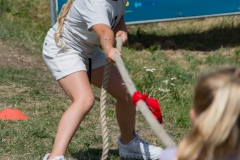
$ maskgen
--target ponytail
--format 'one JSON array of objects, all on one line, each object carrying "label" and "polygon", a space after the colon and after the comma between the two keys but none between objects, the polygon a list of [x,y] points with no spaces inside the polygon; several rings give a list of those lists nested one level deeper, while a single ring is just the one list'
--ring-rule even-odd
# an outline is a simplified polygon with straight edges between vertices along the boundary
[{"label": "ponytail", "polygon": [[63,47],[65,46],[65,42],[61,39],[63,27],[64,21],[68,12],[70,9],[72,5],[74,0],[68,0],[67,3],[66,3],[63,5],[57,21],[58,21],[58,27],[54,35],[55,43],[56,41],[57,46],[62,47]]},{"label": "ponytail", "polygon": [[224,159],[234,150],[239,147],[240,139],[240,98],[239,100],[240,92],[240,85],[239,70],[230,69],[232,70],[225,70],[203,77],[199,82],[196,88],[194,102],[194,108],[198,115],[197,119],[195,120],[193,132],[181,142],[176,156],[176,160],[213,160],[217,159],[219,160]]}]

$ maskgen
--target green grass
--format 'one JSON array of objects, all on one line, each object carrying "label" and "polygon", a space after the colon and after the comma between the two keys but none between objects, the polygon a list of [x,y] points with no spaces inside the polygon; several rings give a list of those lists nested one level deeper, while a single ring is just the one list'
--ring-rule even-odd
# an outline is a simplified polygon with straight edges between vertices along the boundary
[{"label": "green grass", "polygon": [[[230,16],[228,17],[223,17],[204,19],[136,25],[128,26],[129,32],[129,43],[124,49],[123,59],[126,67],[134,83],[139,91],[159,100],[163,111],[164,126],[171,137],[178,142],[191,131],[191,122],[189,118],[189,110],[192,105],[192,96],[197,78],[204,73],[221,68],[239,66],[240,46],[240,16]],[[13,51],[21,48],[25,51],[28,58],[31,58],[34,65],[27,67],[16,61],[17,67],[0,63],[0,110],[6,108],[16,108],[20,110],[29,117],[29,121],[0,121],[0,160],[31,159],[41,159],[46,153],[51,151],[58,122],[62,114],[70,103],[69,99],[54,80],[41,59],[41,46],[47,31],[50,27],[49,0],[40,1],[20,0],[13,1],[0,0],[2,14],[0,16],[0,42],[10,47]],[[94,107],[84,120],[78,129],[69,146],[67,153],[68,159],[94,159],[100,159],[102,146],[101,131],[99,119],[99,104],[97,101]],[[117,138],[119,135],[119,129],[117,125],[114,106],[109,103],[106,113],[109,132],[109,140],[110,146],[109,159],[113,160],[122,159],[118,156],[117,147]],[[137,129],[141,129],[140,136],[152,143],[156,145],[164,146],[151,130],[148,124],[142,114],[138,112],[136,117],[137,123]],[[152,72],[146,71],[146,67],[149,69],[157,69]],[[99,90],[94,88],[96,95],[99,95]],[[112,97],[109,94],[107,99],[112,101]],[[9,52],[9,57],[13,58],[12,52]],[[14,53],[21,56],[22,52],[18,52]],[[3,54],[0,50],[0,56]]]}]

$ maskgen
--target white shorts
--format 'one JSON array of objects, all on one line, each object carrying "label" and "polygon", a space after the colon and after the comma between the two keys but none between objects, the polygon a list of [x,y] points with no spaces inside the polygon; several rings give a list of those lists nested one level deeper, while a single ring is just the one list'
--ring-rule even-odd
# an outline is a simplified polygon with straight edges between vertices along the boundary
[{"label": "white shorts", "polygon": [[[47,35],[43,44],[43,50],[42,52],[43,58],[46,64],[50,70],[55,79],[58,80],[67,76],[75,72],[82,71],[88,71],[90,67],[89,66],[89,59],[81,55],[81,52],[77,51],[67,45],[66,49],[62,49],[56,46],[56,44],[54,40],[51,36]],[[91,59],[91,69],[95,69],[105,65],[107,59],[104,53],[99,49],[97,49]]]}]

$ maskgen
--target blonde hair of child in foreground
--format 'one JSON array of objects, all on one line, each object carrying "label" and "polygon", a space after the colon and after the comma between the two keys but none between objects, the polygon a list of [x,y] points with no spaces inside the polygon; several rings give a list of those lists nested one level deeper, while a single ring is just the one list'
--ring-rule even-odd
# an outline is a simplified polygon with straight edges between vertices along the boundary
[{"label": "blonde hair of child in foreground", "polygon": [[194,127],[190,135],[185,138],[180,144],[175,158],[177,160],[213,160],[230,159],[234,157],[238,158],[240,151],[240,68],[232,68],[217,71],[204,76],[200,78],[196,86],[193,104],[193,107],[190,112],[191,118],[193,122]]}]

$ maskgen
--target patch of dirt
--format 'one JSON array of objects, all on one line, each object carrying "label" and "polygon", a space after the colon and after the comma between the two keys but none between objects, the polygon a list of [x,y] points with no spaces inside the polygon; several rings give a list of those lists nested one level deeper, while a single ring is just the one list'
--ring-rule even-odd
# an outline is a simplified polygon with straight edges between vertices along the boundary
[{"label": "patch of dirt", "polygon": [[[43,59],[41,55],[37,54],[32,54],[26,51],[25,47],[24,46],[13,44],[6,42],[0,40],[0,68],[8,68],[27,69],[31,68],[35,69],[39,73],[39,77],[43,78],[42,79],[42,83],[44,82],[48,82],[47,85],[42,85],[44,88],[43,87],[41,88],[41,83],[37,83],[35,87],[36,89],[42,88],[41,89],[43,90],[40,91],[50,95],[53,94],[56,96],[63,97],[67,96],[65,94],[54,79],[50,73],[50,72],[45,64]],[[30,103],[28,104],[36,103],[36,106],[42,105],[48,102],[41,100],[41,102],[32,99],[28,96],[27,95],[33,88],[24,85],[12,83],[8,82],[8,83],[0,85],[0,99],[1,103],[0,110],[7,107],[11,107],[12,105],[13,104],[7,102],[11,99],[11,98],[20,94],[24,95],[25,97],[24,98],[26,102],[21,104],[22,105],[18,105],[18,108],[25,107],[26,109],[26,103]],[[42,104],[37,104],[40,103]]]},{"label": "patch of dirt", "polygon": [[18,46],[12,45],[2,41],[0,41],[0,67],[4,67],[23,68],[27,68],[31,67],[36,68],[41,68],[45,70],[47,69],[41,56],[39,55],[34,54],[30,54],[26,52],[23,46]]}]

